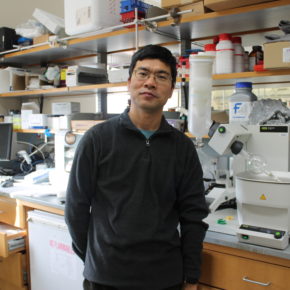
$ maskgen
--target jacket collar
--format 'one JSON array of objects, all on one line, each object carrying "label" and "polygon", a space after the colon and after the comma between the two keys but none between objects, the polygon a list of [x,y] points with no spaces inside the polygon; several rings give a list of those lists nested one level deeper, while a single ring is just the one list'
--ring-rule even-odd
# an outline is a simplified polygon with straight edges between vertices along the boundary
[{"label": "jacket collar", "polygon": [[[124,112],[120,115],[119,120],[120,124],[125,127],[132,130],[139,131],[139,130],[132,122],[128,114],[129,110],[129,108],[126,108]],[[162,117],[159,129],[155,132],[158,133],[169,133],[173,131],[173,128],[169,125],[164,116],[162,116]]]}]

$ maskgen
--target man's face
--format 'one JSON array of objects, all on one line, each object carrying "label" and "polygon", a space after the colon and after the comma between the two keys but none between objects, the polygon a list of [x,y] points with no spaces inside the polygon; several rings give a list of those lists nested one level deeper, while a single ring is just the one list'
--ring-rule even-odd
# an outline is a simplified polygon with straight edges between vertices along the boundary
[{"label": "man's face", "polygon": [[171,96],[173,91],[170,67],[161,61],[157,59],[145,59],[137,62],[131,77],[128,81],[128,89],[130,93],[131,97],[131,110],[138,109],[143,110],[147,112],[151,112],[162,111],[163,107]]}]

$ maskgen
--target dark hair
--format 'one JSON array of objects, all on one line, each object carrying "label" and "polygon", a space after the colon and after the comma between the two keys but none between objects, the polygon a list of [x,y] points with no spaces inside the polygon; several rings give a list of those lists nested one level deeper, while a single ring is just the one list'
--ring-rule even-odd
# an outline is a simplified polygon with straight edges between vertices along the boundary
[{"label": "dark hair", "polygon": [[174,56],[172,54],[167,48],[156,45],[148,45],[140,49],[133,54],[129,70],[129,79],[131,79],[133,71],[136,65],[137,61],[147,59],[158,59],[169,66],[171,70],[172,84],[172,86],[174,86],[176,81],[177,71],[176,64],[176,60]]}]

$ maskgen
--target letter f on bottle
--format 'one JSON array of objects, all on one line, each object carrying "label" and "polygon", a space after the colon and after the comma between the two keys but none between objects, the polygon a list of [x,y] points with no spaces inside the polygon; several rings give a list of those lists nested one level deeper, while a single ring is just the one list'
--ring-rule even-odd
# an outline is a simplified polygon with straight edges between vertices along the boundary
[{"label": "letter f on bottle", "polygon": [[235,103],[234,107],[233,107],[235,114],[236,114],[239,109],[240,108],[242,103],[238,102],[240,103]]}]

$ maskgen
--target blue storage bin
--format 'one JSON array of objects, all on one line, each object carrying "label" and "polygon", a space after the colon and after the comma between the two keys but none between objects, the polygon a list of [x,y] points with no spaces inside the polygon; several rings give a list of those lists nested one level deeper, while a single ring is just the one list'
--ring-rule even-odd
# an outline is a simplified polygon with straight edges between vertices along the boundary
[{"label": "blue storage bin", "polygon": [[122,1],[121,2],[120,13],[123,13],[133,11],[134,11],[136,7],[138,10],[139,11],[146,13],[147,9],[151,6],[150,5],[139,0],[124,0]]}]

